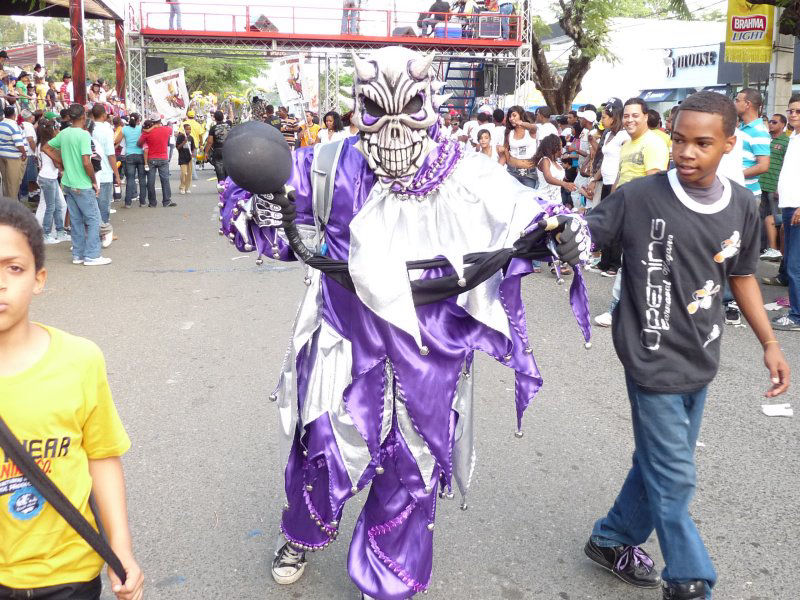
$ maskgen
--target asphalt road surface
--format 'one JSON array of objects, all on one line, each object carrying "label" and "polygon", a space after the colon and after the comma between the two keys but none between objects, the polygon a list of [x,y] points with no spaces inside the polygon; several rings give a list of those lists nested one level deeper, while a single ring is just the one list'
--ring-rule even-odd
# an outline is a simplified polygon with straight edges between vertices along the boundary
[{"label": "asphalt road surface", "polygon": [[[278,541],[277,521],[283,501],[282,466],[276,463],[276,411],[267,398],[276,380],[303,285],[303,272],[296,264],[268,262],[257,268],[254,255],[239,254],[218,232],[213,171],[205,169],[189,196],[173,195],[178,207],[118,209],[112,219],[118,239],[105,253],[114,263],[97,269],[71,265],[68,243],[48,248],[49,278],[46,291],[34,303],[33,318],[94,340],[104,350],[115,400],[134,445],[124,460],[136,554],[146,576],[146,598],[162,600],[255,599],[355,600],[359,593],[346,574],[347,539],[365,492],[346,506],[339,542],[312,557],[303,580],[284,588],[273,583],[268,568]],[[459,510],[459,499],[440,501],[430,599],[655,600],[661,591],[632,589],[591,564],[582,552],[593,521],[608,510],[630,466],[632,435],[622,369],[612,349],[609,330],[595,330],[593,349],[586,351],[568,306],[567,286],[559,287],[548,274],[528,276],[523,286],[532,345],[546,383],[526,414],[523,439],[514,438],[513,372],[483,355],[477,359],[476,388],[477,465],[467,511]],[[800,560],[797,553],[800,437],[797,418],[768,418],[760,412],[768,382],[759,346],[749,328],[725,328],[720,373],[711,387],[697,454],[699,484],[691,509],[720,575],[715,597],[724,600],[795,600],[800,597]],[[800,334],[777,332],[798,382],[782,400],[800,408]],[[588,274],[593,315],[606,309],[613,280]],[[645,545],[659,565],[663,565],[654,536]],[[787,292],[782,288],[766,288],[767,301]],[[775,265],[761,264],[762,274],[775,273]]]}]

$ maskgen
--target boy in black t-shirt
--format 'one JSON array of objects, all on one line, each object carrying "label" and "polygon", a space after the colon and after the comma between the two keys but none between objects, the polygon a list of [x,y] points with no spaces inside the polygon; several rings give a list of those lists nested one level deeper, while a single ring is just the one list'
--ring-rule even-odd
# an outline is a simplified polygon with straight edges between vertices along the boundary
[{"label": "boy in black t-shirt", "polygon": [[757,207],[748,189],[715,175],[721,158],[735,146],[736,111],[731,99],[713,92],[700,92],[683,101],[672,125],[673,155],[677,169],[632,181],[607,198],[586,217],[594,242],[602,246],[621,243],[626,260],[621,298],[613,318],[613,340],[624,369],[631,408],[635,448],[632,467],[610,513],[597,521],[585,549],[587,556],[628,583],[640,587],[659,587],[660,579],[649,556],[639,547],[655,528],[666,565],[663,571],[663,599],[678,600],[709,598],[717,575],[688,509],[696,484],[694,452],[699,432],[707,389],[718,369],[723,318],[721,298],[726,279],[742,311],[764,349],[764,361],[773,383],[766,396],[775,397],[788,389],[789,368],[771,328],[754,273],[759,257],[760,230]]}]

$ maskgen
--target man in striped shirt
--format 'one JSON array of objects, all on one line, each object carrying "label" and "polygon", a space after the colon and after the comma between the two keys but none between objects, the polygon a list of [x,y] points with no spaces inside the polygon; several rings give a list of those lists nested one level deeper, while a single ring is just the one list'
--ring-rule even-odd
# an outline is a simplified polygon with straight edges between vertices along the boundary
[{"label": "man in striped shirt", "polygon": [[7,105],[4,109],[4,118],[0,123],[0,176],[2,176],[2,196],[17,201],[27,159],[27,153],[22,133],[15,120],[15,108]]},{"label": "man in striped shirt", "polygon": [[735,104],[740,121],[739,129],[742,133],[743,145],[743,167],[746,186],[755,196],[760,203],[761,188],[759,184],[759,176],[769,170],[770,160],[770,148],[771,138],[760,116],[763,100],[761,95],[757,90],[750,88],[745,88],[736,95]]}]

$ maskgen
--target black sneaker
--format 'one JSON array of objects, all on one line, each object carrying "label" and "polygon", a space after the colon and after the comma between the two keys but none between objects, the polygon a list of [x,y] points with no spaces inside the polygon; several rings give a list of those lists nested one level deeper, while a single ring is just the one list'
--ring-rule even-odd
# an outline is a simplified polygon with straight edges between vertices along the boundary
[{"label": "black sneaker", "polygon": [[701,580],[679,583],[673,583],[663,582],[663,600],[691,600],[705,598],[706,594],[705,582]]},{"label": "black sneaker", "polygon": [[275,557],[272,563],[272,576],[277,583],[283,585],[288,585],[296,582],[303,574],[306,565],[305,552],[294,549],[288,542],[275,552]]},{"label": "black sneaker", "polygon": [[728,325],[741,325],[741,315],[740,310],[737,303],[732,301],[728,303],[725,307],[725,323]]},{"label": "black sneaker", "polygon": [[642,588],[654,588],[659,587],[661,580],[654,567],[654,562],[644,550],[637,546],[627,546],[601,547],[594,543],[590,538],[584,549],[585,554],[593,561],[611,572],[623,581],[634,586]]}]

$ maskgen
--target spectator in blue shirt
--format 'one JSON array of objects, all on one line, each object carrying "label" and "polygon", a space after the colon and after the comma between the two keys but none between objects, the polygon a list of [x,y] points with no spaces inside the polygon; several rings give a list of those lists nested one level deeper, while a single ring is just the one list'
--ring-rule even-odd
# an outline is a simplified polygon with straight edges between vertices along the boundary
[{"label": "spectator in blue shirt", "polygon": [[750,88],[745,88],[738,93],[735,100],[735,105],[740,121],[739,129],[742,133],[743,145],[743,167],[746,187],[755,195],[757,200],[761,200],[761,189],[759,183],[759,176],[769,170],[771,137],[760,116],[763,103],[763,98],[757,90]]}]

